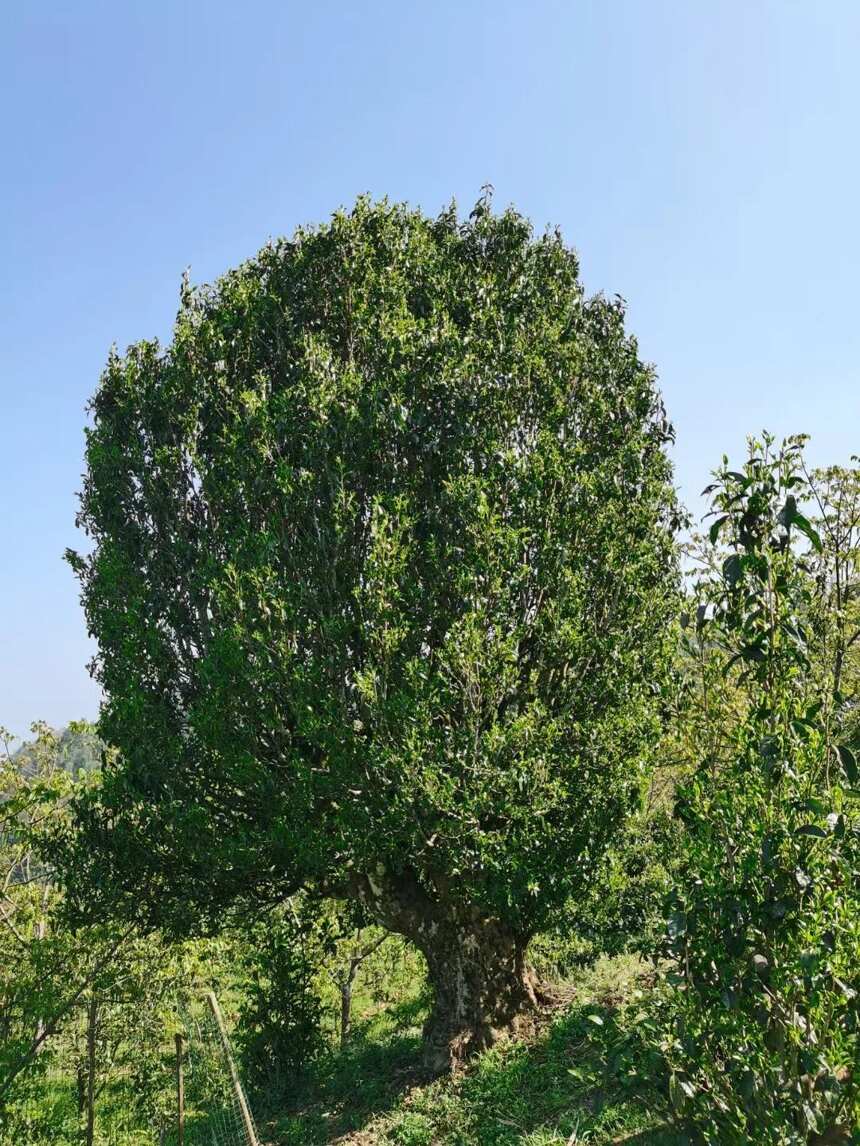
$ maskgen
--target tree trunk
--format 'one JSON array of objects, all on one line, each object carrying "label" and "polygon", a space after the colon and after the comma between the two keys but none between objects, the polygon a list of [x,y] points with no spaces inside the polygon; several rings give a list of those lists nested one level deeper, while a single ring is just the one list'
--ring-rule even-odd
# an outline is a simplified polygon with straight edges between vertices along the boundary
[{"label": "tree trunk", "polygon": [[86,1068],[82,1063],[77,1066],[77,1093],[78,1113],[79,1119],[82,1117],[86,1107]]},{"label": "tree trunk", "polygon": [[429,978],[434,992],[433,1007],[424,1029],[424,1064],[436,1074],[457,1066],[474,1054],[490,1046],[502,1032],[516,1030],[520,1017],[538,1005],[534,978],[526,963],[527,940],[516,936],[498,920],[472,918],[467,926],[455,923],[430,925],[417,943],[427,960]]},{"label": "tree trunk", "polygon": [[[38,942],[44,940],[47,930],[46,918],[51,885],[46,882],[43,887],[41,898],[41,906],[40,915],[36,927],[35,937]],[[35,1036],[35,1041],[41,1050],[45,1042],[46,1024],[44,1018],[40,1016],[37,1021]]]},{"label": "tree trunk", "polygon": [[539,1000],[538,984],[525,959],[529,936],[516,932],[501,920],[482,913],[475,908],[427,895],[409,875],[388,878],[383,875],[356,878],[353,889],[385,928],[405,935],[425,956],[435,1001],[424,1029],[424,1065],[434,1073],[442,1073],[461,1064],[472,1055],[491,1045],[502,1032],[515,1031],[521,1016],[537,1007]]},{"label": "tree trunk", "polygon": [[356,970],[355,961],[352,960],[346,976],[340,985],[341,1001],[340,1046],[342,1050],[346,1047],[349,1038],[351,1021],[352,990]]},{"label": "tree trunk", "polygon": [[177,1146],[184,1146],[185,1110],[184,1063],[184,1040],[182,1034],[176,1032],[175,1038],[176,1072],[177,1098]]}]

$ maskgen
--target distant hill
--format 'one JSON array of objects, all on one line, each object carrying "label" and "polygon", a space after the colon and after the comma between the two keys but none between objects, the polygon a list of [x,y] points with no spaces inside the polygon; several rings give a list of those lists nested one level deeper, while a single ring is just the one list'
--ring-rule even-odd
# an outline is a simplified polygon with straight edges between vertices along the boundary
[{"label": "distant hill", "polygon": [[[57,733],[58,739],[58,763],[66,771],[73,775],[92,771],[101,767],[102,743],[94,731],[87,728],[66,727]],[[13,758],[24,773],[33,770],[33,742],[25,742],[14,754]]]}]

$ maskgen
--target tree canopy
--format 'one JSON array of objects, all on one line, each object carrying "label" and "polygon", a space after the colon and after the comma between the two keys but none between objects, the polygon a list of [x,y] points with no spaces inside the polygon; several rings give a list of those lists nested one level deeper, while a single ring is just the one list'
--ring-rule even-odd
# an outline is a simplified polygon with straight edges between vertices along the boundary
[{"label": "tree canopy", "polygon": [[587,881],[636,800],[654,743],[677,591],[673,536],[679,520],[666,446],[672,435],[653,376],[624,327],[623,300],[584,295],[575,255],[555,231],[540,236],[512,209],[496,215],[485,196],[465,221],[452,208],[434,220],[404,206],[360,199],[351,211],[269,245],[211,287],[184,286],[172,343],[141,342],[110,358],[93,402],[79,520],[93,542],[89,554],[70,554],[98,650],[93,671],[105,690],[99,733],[117,751],[100,788],[77,809],[83,832],[68,843],[75,902],[82,913],[117,912],[178,931],[212,929],[229,910],[266,905],[302,885],[361,898],[373,915],[423,944],[410,919],[440,912],[462,933],[496,920],[524,940]]}]

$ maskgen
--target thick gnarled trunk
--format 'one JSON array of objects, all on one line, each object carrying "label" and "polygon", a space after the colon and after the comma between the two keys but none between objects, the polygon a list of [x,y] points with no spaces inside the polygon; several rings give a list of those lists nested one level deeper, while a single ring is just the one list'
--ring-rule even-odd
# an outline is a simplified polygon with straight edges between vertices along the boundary
[{"label": "thick gnarled trunk", "polygon": [[427,1068],[437,1074],[462,1064],[468,1057],[491,1045],[501,1033],[516,1029],[519,1019],[538,1005],[536,981],[525,960],[529,936],[517,932],[502,921],[442,895],[430,896],[408,874],[389,877],[382,873],[373,877],[355,876],[350,891],[361,899],[383,926],[406,936],[424,954],[434,995],[433,1007],[425,1027],[424,1057]]},{"label": "thick gnarled trunk", "polygon": [[526,962],[526,940],[514,935],[497,920],[473,918],[467,921],[452,921],[431,926],[417,943],[425,956],[434,993],[433,1008],[425,1026],[424,1056],[426,1066],[434,1072],[446,1071],[492,1044],[500,1033],[515,1029],[520,1017],[537,1006],[534,981]]}]

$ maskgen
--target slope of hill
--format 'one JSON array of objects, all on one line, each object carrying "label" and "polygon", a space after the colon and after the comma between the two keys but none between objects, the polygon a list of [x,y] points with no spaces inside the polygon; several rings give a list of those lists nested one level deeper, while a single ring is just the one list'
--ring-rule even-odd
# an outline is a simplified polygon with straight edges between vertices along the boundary
[{"label": "slope of hill", "polygon": [[[102,744],[92,727],[84,724],[72,724],[56,732],[56,765],[73,775],[98,769],[101,765]],[[36,767],[35,748],[35,741],[26,741],[13,754],[14,761],[25,774],[32,774]]]},{"label": "slope of hill", "polygon": [[637,1027],[640,999],[650,991],[650,969],[633,956],[601,960],[560,989],[558,1004],[537,1017],[532,1028],[482,1054],[465,1072],[431,1081],[420,1073],[420,1031],[424,1013],[420,994],[390,1009],[370,1008],[356,1028],[355,1037],[346,1049],[318,1061],[287,1111],[264,1120],[263,1140],[281,1146],[568,1146],[587,1143],[597,1146],[677,1146],[683,1140],[667,1126],[666,1081],[659,1062],[652,1062]]}]

